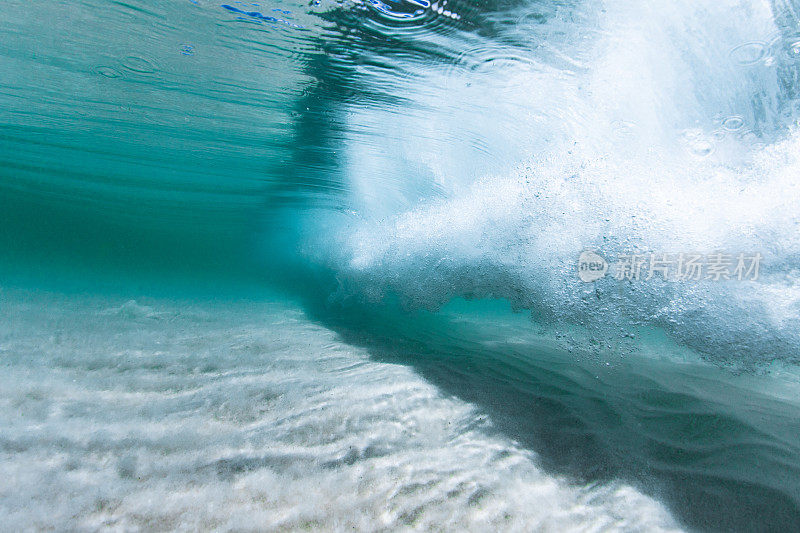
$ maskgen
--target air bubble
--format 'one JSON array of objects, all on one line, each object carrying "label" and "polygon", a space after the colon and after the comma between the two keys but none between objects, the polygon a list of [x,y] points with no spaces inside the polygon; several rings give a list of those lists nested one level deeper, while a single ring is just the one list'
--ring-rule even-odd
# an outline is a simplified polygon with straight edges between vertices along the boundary
[{"label": "air bubble", "polygon": [[759,41],[745,43],[740,45],[731,50],[730,55],[733,60],[738,63],[744,65],[751,65],[757,63],[765,58],[767,54],[767,44]]},{"label": "air bubble", "polygon": [[714,153],[715,147],[713,143],[709,141],[704,140],[700,140],[695,142],[691,146],[691,152],[695,155],[699,157],[707,157]]},{"label": "air bubble", "polygon": [[778,60],[789,60],[796,61],[800,60],[800,33],[796,33],[788,36],[779,36],[770,42],[771,55]]},{"label": "air bubble", "polygon": [[741,116],[735,115],[727,118],[723,121],[722,126],[726,130],[731,132],[741,130],[744,126],[744,120]]},{"label": "air bubble", "polygon": [[155,65],[146,59],[138,56],[128,56],[122,61],[122,65],[127,69],[134,72],[146,74],[153,73],[156,69]]},{"label": "air bubble", "polygon": [[123,75],[119,71],[112,67],[108,66],[98,66],[95,70],[96,73],[107,78],[111,78],[112,79],[121,77]]}]

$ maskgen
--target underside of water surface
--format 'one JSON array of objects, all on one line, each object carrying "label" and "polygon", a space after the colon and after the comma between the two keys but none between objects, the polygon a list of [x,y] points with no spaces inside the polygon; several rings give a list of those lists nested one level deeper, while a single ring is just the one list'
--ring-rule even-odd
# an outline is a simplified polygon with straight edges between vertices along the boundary
[{"label": "underside of water surface", "polygon": [[[800,6],[796,0],[330,0],[254,2],[195,0],[5,0],[0,8],[0,366],[0,513],[8,530],[105,530],[790,531],[800,528]],[[704,273],[675,280],[666,273],[695,255],[706,259]]]}]

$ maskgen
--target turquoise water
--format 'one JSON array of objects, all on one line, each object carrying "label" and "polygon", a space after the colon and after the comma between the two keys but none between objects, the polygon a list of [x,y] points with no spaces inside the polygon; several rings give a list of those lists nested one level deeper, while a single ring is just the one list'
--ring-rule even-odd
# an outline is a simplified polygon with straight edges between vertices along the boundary
[{"label": "turquoise water", "polygon": [[[0,473],[0,506],[12,529],[276,529],[615,530],[788,531],[800,525],[800,285],[798,225],[800,9],[793,1],[558,2],[360,1],[291,3],[183,1],[6,1],[0,12],[0,377]],[[612,258],[635,253],[760,253],[763,260],[757,281],[579,280],[576,260],[588,248]]]}]

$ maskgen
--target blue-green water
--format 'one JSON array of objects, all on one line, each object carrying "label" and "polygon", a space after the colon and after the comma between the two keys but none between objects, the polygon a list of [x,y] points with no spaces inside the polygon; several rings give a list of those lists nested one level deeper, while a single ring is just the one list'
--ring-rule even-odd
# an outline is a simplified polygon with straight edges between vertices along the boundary
[{"label": "blue-green water", "polygon": [[[196,0],[33,2],[6,0],[0,10],[0,469],[0,507],[10,529],[221,530],[659,530],[790,531],[800,526],[800,233],[799,136],[800,8],[793,0],[749,1],[467,2],[463,1],[219,2]],[[763,259],[757,281],[579,280],[576,259],[586,248],[613,257],[636,253],[759,253]]]}]

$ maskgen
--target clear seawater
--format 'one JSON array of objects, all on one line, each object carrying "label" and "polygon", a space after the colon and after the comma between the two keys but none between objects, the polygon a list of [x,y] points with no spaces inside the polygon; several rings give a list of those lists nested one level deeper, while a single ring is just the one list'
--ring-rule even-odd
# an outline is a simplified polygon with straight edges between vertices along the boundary
[{"label": "clear seawater", "polygon": [[[242,2],[199,0],[2,0],[0,21],[0,529],[11,531],[296,531],[793,531],[800,528],[800,6],[796,0],[375,0]],[[758,252],[764,258],[759,279],[747,281],[579,280],[575,261],[588,248],[610,256],[662,252]]]}]

